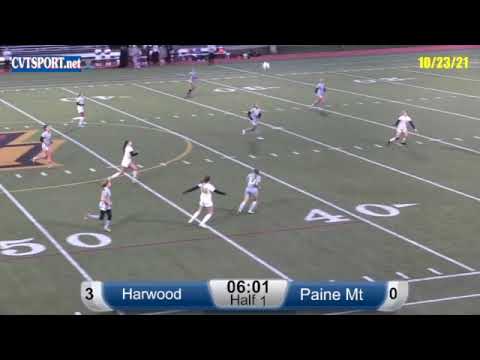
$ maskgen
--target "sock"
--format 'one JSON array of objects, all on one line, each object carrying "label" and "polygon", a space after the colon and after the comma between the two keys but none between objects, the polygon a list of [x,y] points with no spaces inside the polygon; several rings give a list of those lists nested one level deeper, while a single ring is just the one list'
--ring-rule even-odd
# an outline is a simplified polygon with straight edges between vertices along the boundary
[{"label": "sock", "polygon": [[255,200],[253,203],[252,201],[252,203],[249,210],[251,212],[253,212],[256,207],[257,203]]},{"label": "sock", "polygon": [[201,223],[203,225],[205,225],[208,220],[212,217],[212,213],[211,215],[210,213],[206,215],[203,219]]},{"label": "sock", "polygon": [[110,179],[114,179],[120,176],[121,174],[121,172],[118,172],[116,173],[110,177]]},{"label": "sock", "polygon": [[136,178],[137,178],[138,172],[136,169],[134,172],[133,170],[133,177]]},{"label": "sock", "polygon": [[245,207],[246,203],[246,201],[243,201],[240,205],[238,211],[238,212],[242,212],[244,207]]},{"label": "sock", "polygon": [[189,223],[193,222],[199,215],[200,214],[200,210],[196,211],[198,212],[195,212],[189,221]]},{"label": "sock", "polygon": [[109,228],[111,224],[111,221],[107,220],[105,222],[105,226],[103,227],[108,228]]},{"label": "sock", "polygon": [[88,218],[95,219],[97,219],[98,220],[100,216],[101,215],[95,214],[91,214],[89,213],[87,214]]}]

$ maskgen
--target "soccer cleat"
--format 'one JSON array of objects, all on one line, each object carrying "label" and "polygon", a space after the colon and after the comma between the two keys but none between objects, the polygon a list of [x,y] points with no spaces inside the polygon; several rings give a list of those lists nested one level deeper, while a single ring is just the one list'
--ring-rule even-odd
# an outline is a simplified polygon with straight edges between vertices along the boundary
[{"label": "soccer cleat", "polygon": [[109,227],[105,227],[104,229],[105,231],[110,233],[111,231],[111,229]]},{"label": "soccer cleat", "polygon": [[251,214],[255,214],[255,211],[253,211],[249,210],[248,213]]}]

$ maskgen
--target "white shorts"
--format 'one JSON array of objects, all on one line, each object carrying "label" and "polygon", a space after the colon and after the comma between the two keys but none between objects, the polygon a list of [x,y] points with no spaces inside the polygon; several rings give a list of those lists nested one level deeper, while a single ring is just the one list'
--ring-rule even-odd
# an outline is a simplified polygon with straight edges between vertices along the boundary
[{"label": "white shorts", "polygon": [[130,160],[126,161],[122,161],[121,166],[124,168],[129,168],[132,163],[132,161]]},{"label": "white shorts", "polygon": [[317,94],[315,95],[319,98],[318,99],[322,100],[324,97],[324,95],[322,94]]},{"label": "white shorts", "polygon": [[403,133],[403,134],[408,135],[408,131],[407,127],[397,127],[396,132],[397,135],[399,135]]},{"label": "white shorts", "polygon": [[199,204],[202,207],[204,207],[208,208],[213,207],[213,203],[212,199],[202,199],[201,197]]},{"label": "white shorts", "polygon": [[252,187],[248,188],[246,188],[244,194],[247,196],[251,196],[258,197],[258,188]]},{"label": "white shorts", "polygon": [[77,111],[79,114],[84,113],[84,106],[77,105]]},{"label": "white shorts", "polygon": [[99,210],[104,211],[111,210],[111,207],[109,207],[105,204],[102,202],[100,202],[99,205]]},{"label": "white shorts", "polygon": [[42,151],[48,151],[49,150],[49,146],[43,143],[42,144]]}]

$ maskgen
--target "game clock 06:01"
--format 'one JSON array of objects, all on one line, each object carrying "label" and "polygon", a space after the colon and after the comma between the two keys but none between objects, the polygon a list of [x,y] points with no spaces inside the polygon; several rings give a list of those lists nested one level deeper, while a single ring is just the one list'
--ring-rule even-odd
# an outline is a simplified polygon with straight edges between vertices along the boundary
[{"label": "game clock 06:01", "polygon": [[229,280],[227,283],[227,289],[228,293],[241,293],[239,294],[248,293],[257,293],[262,292],[266,294],[268,293],[268,280]]},{"label": "game clock 06:01", "polygon": [[213,280],[209,281],[209,287],[212,298],[215,304],[218,308],[231,309],[238,309],[242,308],[255,309],[276,309],[280,308],[284,301],[288,286],[288,281],[281,279],[223,279],[221,280]]}]

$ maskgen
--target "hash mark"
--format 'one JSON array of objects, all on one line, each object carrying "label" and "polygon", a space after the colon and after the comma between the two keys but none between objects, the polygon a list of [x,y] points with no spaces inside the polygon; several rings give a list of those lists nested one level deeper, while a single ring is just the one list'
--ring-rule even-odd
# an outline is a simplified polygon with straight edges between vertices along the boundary
[{"label": "hash mark", "polygon": [[362,278],[370,282],[374,282],[375,281],[371,278],[367,276],[363,276]]},{"label": "hash mark", "polygon": [[68,175],[72,174],[72,172],[68,170],[63,171],[67,174],[70,174]]},{"label": "hash mark", "polygon": [[359,146],[355,146],[353,147],[359,150],[363,150],[363,148]]},{"label": "hash mark", "polygon": [[182,162],[187,165],[190,165],[191,163],[185,160],[182,161]]},{"label": "hash mark", "polygon": [[256,156],[251,154],[247,156],[251,157],[249,158],[256,159]]},{"label": "hash mark", "polygon": [[408,279],[410,278],[406,275],[400,272],[396,272],[396,274],[404,279]]},{"label": "hash mark", "polygon": [[93,168],[88,169],[92,172],[96,172],[97,171]]},{"label": "hash mark", "polygon": [[48,174],[44,172],[41,172],[41,175],[44,176],[48,176]]},{"label": "hash mark", "polygon": [[22,176],[23,175],[19,174],[14,175],[18,178],[22,178]]},{"label": "hash mark", "polygon": [[443,275],[443,273],[442,273],[437,270],[433,268],[429,268],[426,270],[428,270],[433,273],[437,275]]}]

